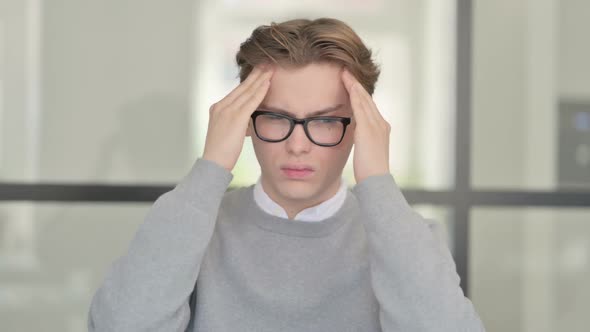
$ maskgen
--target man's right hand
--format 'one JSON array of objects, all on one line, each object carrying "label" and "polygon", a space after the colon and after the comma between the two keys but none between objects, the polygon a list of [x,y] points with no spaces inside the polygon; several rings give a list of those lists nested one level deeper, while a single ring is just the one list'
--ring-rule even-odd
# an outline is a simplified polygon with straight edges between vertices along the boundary
[{"label": "man's right hand", "polygon": [[204,152],[202,158],[215,162],[231,172],[236,164],[242,149],[249,123],[251,115],[260,104],[264,98],[269,88],[273,70],[271,66],[264,68],[261,66],[256,66],[245,80],[221,100],[211,106],[209,112],[210,114]]}]

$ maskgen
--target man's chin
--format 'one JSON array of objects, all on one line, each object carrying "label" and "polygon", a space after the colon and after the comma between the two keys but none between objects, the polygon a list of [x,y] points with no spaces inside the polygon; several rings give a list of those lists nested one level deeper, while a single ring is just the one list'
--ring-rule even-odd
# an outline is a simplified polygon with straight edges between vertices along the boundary
[{"label": "man's chin", "polygon": [[315,196],[315,191],[313,187],[310,183],[304,183],[301,182],[297,183],[282,183],[282,185],[279,189],[281,193],[285,198],[296,201],[304,201],[309,199]]}]

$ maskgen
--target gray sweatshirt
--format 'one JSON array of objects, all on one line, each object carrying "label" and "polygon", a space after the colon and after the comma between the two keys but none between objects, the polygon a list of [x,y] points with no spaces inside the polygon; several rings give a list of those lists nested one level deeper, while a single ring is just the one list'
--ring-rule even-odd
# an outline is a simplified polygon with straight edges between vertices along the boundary
[{"label": "gray sweatshirt", "polygon": [[410,207],[390,174],[369,177],[348,191],[344,205],[331,217],[320,222],[308,223],[273,216],[260,209],[253,197],[253,185],[225,192],[234,175],[213,162],[199,158],[190,171],[175,188],[159,197],[150,209],[130,244],[127,253],[113,263],[92,299],[88,320],[88,331],[210,331],[312,331],[323,332],[338,331],[485,331],[472,303],[459,288],[459,277],[440,225],[422,217]]}]

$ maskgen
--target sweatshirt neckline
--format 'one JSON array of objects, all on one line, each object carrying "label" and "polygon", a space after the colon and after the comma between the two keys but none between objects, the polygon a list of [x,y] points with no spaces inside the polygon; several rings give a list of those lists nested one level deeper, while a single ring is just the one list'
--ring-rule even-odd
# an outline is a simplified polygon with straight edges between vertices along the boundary
[{"label": "sweatshirt neckline", "polygon": [[267,231],[293,236],[310,237],[323,237],[332,233],[350,220],[354,218],[357,205],[356,198],[348,187],[346,197],[343,205],[331,216],[323,220],[315,222],[308,222],[290,219],[272,215],[263,210],[256,202],[254,198],[254,185],[244,188],[246,208],[248,212],[248,220],[252,221],[259,227]]}]

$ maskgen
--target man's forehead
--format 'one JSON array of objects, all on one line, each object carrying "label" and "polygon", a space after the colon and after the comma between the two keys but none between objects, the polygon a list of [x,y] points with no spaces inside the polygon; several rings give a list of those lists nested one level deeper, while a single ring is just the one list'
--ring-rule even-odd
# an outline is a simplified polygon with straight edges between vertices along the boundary
[{"label": "man's forehead", "polygon": [[324,64],[310,64],[306,66],[289,69],[279,67],[274,71],[269,90],[269,94],[274,95],[279,99],[289,98],[290,97],[299,99],[303,97],[309,98],[310,96],[318,102],[329,104],[321,106],[331,106],[330,103],[336,103],[343,99],[346,92],[341,75],[341,68],[337,66]]},{"label": "man's forehead", "polygon": [[346,105],[342,103],[338,103],[330,106],[317,108],[312,108],[298,111],[294,109],[290,109],[285,107],[280,107],[273,105],[270,103],[261,103],[259,107],[260,109],[264,109],[266,110],[284,114],[294,117],[307,117],[324,115],[328,115],[336,113],[343,113],[346,109]]}]

